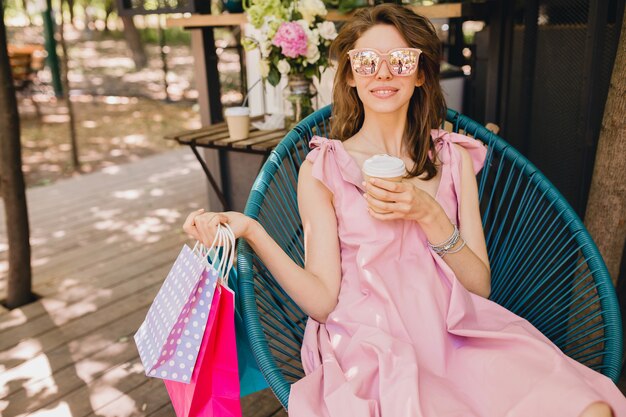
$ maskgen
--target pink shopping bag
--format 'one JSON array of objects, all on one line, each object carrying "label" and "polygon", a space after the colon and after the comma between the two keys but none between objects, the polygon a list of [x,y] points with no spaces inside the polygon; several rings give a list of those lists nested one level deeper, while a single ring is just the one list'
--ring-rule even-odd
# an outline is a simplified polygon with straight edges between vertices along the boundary
[{"label": "pink shopping bag", "polygon": [[[149,310],[146,319],[135,335],[136,344],[147,375],[163,379],[178,417],[241,416],[239,380],[235,328],[234,293],[227,286],[227,279],[234,262],[235,238],[229,224],[218,226],[216,237],[209,249],[199,244],[192,250],[185,246],[178,257]],[[222,246],[221,256],[208,257],[212,250]]]},{"label": "pink shopping bag", "polygon": [[214,294],[208,321],[190,384],[168,380],[164,380],[168,392],[176,413],[177,417],[241,417],[240,392],[234,317],[234,293],[226,286],[219,283]]}]

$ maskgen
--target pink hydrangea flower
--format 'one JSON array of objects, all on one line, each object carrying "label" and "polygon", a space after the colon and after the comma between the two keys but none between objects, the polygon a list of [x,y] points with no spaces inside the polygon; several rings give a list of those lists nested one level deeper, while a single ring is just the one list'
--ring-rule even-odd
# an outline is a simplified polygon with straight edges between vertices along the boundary
[{"label": "pink hydrangea flower", "polygon": [[306,55],[307,49],[307,37],[303,28],[297,22],[284,22],[278,29],[272,41],[273,45],[279,46],[283,54],[288,57],[293,58]]}]

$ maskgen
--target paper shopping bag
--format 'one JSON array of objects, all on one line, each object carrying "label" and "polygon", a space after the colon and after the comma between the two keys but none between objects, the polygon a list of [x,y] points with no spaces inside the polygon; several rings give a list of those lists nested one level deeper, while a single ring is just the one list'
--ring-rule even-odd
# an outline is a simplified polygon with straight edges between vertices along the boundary
[{"label": "paper shopping bag", "polygon": [[218,284],[213,299],[206,329],[203,337],[194,371],[191,378],[191,382],[187,384],[169,380],[164,380],[169,395],[176,413],[177,417],[241,417],[241,413],[239,381],[236,340],[234,322],[234,293],[228,287]]},{"label": "paper shopping bag", "polygon": [[219,275],[219,271],[208,264],[202,247],[197,251],[198,245],[192,250],[185,245],[178,256],[148,312],[145,320],[140,327],[134,337],[140,357],[145,369],[146,375],[188,383],[190,381],[208,318],[208,313]]}]

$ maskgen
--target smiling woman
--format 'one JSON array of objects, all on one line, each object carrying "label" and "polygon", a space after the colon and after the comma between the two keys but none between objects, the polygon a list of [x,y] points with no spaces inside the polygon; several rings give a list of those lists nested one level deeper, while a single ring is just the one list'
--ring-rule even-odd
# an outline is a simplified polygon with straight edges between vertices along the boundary
[{"label": "smiling woman", "polygon": [[[408,9],[388,3],[356,12],[342,28],[330,49],[337,59],[330,138],[313,136],[298,175],[297,203],[304,234],[304,268],[293,261],[258,222],[239,213],[190,213],[183,229],[196,239],[211,243],[219,223],[230,223],[237,237],[243,237],[292,300],[308,315],[300,356],[306,376],[292,385],[288,401],[290,417],[384,416],[403,417],[423,416],[522,417],[544,415],[570,417],[611,416],[626,417],[626,400],[607,377],[571,359],[529,322],[487,298],[491,291],[491,270],[480,216],[476,175],[485,163],[487,149],[476,139],[440,129],[446,109],[439,83],[440,44],[431,22]],[[364,161],[381,153],[401,159],[408,168],[399,182],[363,176]]]}]

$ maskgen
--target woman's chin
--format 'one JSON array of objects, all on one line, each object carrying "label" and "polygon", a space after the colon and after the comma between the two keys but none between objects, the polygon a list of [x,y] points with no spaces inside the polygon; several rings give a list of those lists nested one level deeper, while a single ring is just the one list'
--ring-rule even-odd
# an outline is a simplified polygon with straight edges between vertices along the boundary
[{"label": "woman's chin", "polygon": [[373,100],[366,103],[364,103],[364,107],[369,109],[371,112],[385,114],[389,113],[393,113],[402,111],[406,116],[407,107],[409,102],[401,103],[397,101],[386,100],[382,102],[378,100]]}]

